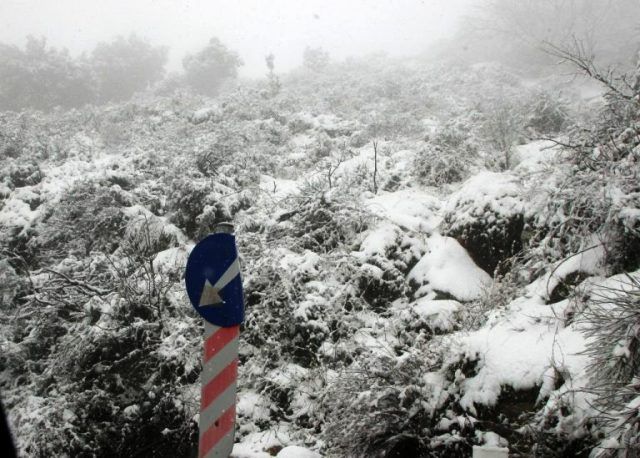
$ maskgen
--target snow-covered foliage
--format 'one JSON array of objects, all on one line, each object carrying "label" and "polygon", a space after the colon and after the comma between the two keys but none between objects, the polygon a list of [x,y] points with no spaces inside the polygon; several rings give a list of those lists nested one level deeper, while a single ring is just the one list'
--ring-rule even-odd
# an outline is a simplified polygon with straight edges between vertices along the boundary
[{"label": "snow-covered foliage", "polygon": [[[213,100],[175,91],[168,95],[144,93],[126,103],[51,113],[0,113],[0,386],[19,448],[25,456],[189,456],[196,448],[202,326],[187,300],[181,279],[189,250],[222,220],[235,224],[244,280],[246,318],[241,335],[235,457],[404,456],[470,457],[474,444],[509,448],[514,454],[538,456],[613,456],[638,447],[638,270],[640,266],[639,115],[637,99],[605,98],[600,123],[578,128],[570,117],[579,104],[549,96],[553,88],[542,89],[497,65],[443,68],[371,58],[366,60],[323,64],[281,77],[279,91],[268,91],[265,82],[245,83]],[[529,141],[527,134],[556,135],[548,141]]]}]

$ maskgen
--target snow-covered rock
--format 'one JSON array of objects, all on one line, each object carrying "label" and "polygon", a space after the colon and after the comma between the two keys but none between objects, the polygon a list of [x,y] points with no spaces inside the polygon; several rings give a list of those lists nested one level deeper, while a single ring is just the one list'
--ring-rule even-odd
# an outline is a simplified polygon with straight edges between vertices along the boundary
[{"label": "snow-covered rock", "polygon": [[470,301],[478,298],[492,283],[491,277],[476,265],[466,251],[455,239],[434,234],[428,241],[428,251],[411,271],[407,279],[417,285],[416,296],[435,297],[437,293],[446,293],[460,301]]}]

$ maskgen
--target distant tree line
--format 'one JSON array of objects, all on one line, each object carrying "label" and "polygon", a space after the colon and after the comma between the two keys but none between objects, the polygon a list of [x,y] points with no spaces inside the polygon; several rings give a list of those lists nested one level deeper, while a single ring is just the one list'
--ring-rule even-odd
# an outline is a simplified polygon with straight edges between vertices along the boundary
[{"label": "distant tree line", "polygon": [[597,1],[589,0],[482,0],[476,11],[466,17],[455,36],[432,47],[430,51],[432,57],[470,63],[493,61],[531,72],[553,74],[558,58],[546,52],[548,44],[564,47],[578,40],[597,60],[597,65],[604,67],[614,67],[626,71],[634,71],[632,63],[640,50],[637,38],[640,25],[640,2],[633,0]]},{"label": "distant tree line", "polygon": [[[24,48],[0,43],[0,111],[30,109],[49,110],[56,107],[69,108],[129,99],[134,93],[144,90],[163,79],[168,55],[168,47],[156,46],[133,34],[128,37],[119,37],[112,41],[100,43],[90,52],[73,58],[66,49],[59,49],[47,45],[45,38],[28,37]],[[197,53],[188,55],[183,62],[185,73],[178,78],[180,84],[205,95],[215,95],[223,81],[237,76],[237,69],[242,63],[238,55],[229,49],[216,38],[212,38],[206,46]]]}]

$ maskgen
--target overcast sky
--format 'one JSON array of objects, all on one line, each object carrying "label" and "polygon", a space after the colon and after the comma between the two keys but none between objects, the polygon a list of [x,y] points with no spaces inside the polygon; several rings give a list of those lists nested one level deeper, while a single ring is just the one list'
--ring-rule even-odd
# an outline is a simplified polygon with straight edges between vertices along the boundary
[{"label": "overcast sky", "polygon": [[475,0],[185,0],[0,0],[0,41],[22,45],[28,34],[46,37],[51,45],[68,48],[74,55],[91,48],[98,42],[134,32],[154,43],[170,46],[170,69],[180,69],[181,56],[202,46],[214,35],[240,54],[245,63],[240,73],[247,76],[259,76],[266,72],[264,56],[272,51],[276,57],[276,71],[287,70],[300,64],[303,49],[307,46],[321,46],[337,59],[375,51],[384,51],[394,55],[410,55],[421,51],[430,43],[451,33],[466,6]]}]

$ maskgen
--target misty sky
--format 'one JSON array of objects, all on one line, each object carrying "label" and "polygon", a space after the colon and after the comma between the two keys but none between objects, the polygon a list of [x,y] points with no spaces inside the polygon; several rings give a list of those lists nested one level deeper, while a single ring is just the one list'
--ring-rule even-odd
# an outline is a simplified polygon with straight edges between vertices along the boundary
[{"label": "misty sky", "polygon": [[375,51],[385,51],[394,55],[408,55],[418,53],[431,42],[449,34],[454,28],[458,19],[473,0],[216,0],[0,0],[0,41],[22,45],[27,34],[45,36],[52,46],[68,48],[74,55],[91,48],[99,41],[108,41],[117,35],[126,35],[133,31],[155,43],[171,47],[170,68],[178,71],[183,54],[201,48],[213,34],[240,54],[245,63],[240,73],[247,76],[261,76],[267,71],[263,57],[272,51],[276,57],[276,71],[287,70],[300,64],[303,49],[307,46],[322,46],[338,59]]}]

